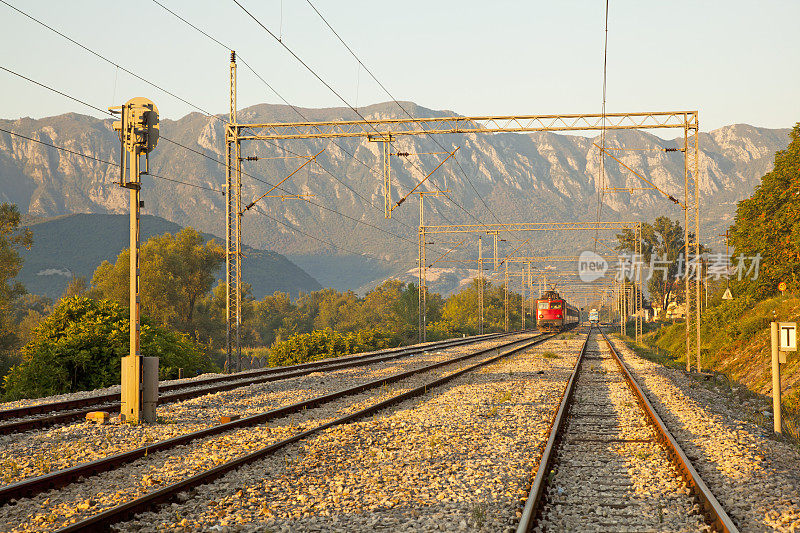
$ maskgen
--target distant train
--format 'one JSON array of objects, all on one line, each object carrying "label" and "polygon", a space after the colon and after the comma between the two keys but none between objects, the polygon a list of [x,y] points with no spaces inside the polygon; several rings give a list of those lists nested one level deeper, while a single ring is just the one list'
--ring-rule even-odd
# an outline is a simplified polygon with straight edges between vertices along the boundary
[{"label": "distant train", "polygon": [[599,314],[598,310],[594,308],[590,310],[589,316],[589,320],[591,324],[598,324],[599,322]]},{"label": "distant train", "polygon": [[541,298],[536,301],[537,326],[540,331],[561,331],[574,326],[580,321],[580,313],[578,309],[569,304],[560,296],[558,292],[550,290],[544,293]]}]

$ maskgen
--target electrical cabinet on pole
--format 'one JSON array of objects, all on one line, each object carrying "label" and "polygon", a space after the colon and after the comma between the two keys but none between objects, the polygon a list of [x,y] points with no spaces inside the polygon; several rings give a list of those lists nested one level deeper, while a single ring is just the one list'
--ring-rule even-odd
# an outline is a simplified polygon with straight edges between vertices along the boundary
[{"label": "electrical cabinet on pole", "polygon": [[[140,350],[140,263],[139,259],[140,239],[140,208],[144,205],[140,198],[141,188],[141,175],[149,172],[149,153],[156,147],[159,136],[159,123],[158,108],[148,98],[138,97],[130,100],[122,106],[109,108],[112,113],[120,115],[120,120],[114,122],[112,128],[119,133],[121,143],[120,156],[120,186],[130,189],[130,265],[129,278],[130,292],[129,296],[130,314],[130,355],[123,357],[121,363],[121,420],[128,422],[155,422],[158,393],[158,357],[142,357]],[[145,159],[145,172],[140,171],[141,157],[144,153]]]}]

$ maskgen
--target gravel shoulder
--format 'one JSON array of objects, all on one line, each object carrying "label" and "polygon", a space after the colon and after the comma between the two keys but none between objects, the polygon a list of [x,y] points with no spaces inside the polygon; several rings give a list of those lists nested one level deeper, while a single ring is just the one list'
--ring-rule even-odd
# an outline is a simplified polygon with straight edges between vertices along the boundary
[{"label": "gravel shoulder", "polygon": [[[375,364],[332,371],[322,371],[291,379],[262,383],[206,395],[188,400],[160,405],[157,410],[158,419],[156,424],[131,425],[117,422],[101,425],[80,421],[71,422],[64,425],[0,436],[0,485],[9,483],[87,462],[218,424],[220,416],[235,414],[243,417],[297,402],[373,379],[436,362],[473,349],[498,345],[502,340],[489,340],[467,346],[435,351]],[[74,397],[82,397],[93,390],[85,393],[75,393]]]},{"label": "gravel shoulder", "polygon": [[[150,455],[118,470],[91,477],[84,481],[0,508],[0,529],[5,531],[54,529],[130,499],[284,438],[414,386],[413,379],[342,399],[319,408],[296,414],[268,424],[237,430]],[[262,384],[159,407],[159,416],[175,422],[151,425],[131,426],[126,424],[97,426],[81,423],[43,433],[48,436],[65,434],[74,437],[64,448],[77,450],[82,442],[92,442],[100,436],[113,441],[113,445],[90,448],[95,454],[102,456],[155,440],[205,427],[217,419],[220,414],[252,414],[373,379],[439,361],[483,347],[497,346],[501,341],[494,340],[375,365],[315,374],[291,380]],[[16,459],[24,461],[24,449],[16,446]],[[38,444],[34,441],[27,444],[35,451]],[[74,458],[65,454],[65,460],[74,462]]]},{"label": "gravel shoulder", "polygon": [[638,356],[618,338],[609,337],[661,416],[714,494],[743,532],[800,531],[800,454],[795,443],[775,438],[758,425],[747,419],[747,413],[733,397],[680,371],[667,368]]},{"label": "gravel shoulder", "polygon": [[209,530],[266,531],[448,531],[468,530],[491,531],[513,530],[553,416],[583,340],[582,336],[568,340],[551,340],[529,350],[460,377],[417,398],[411,399],[365,420],[336,427],[288,447],[280,453],[226,475],[215,483],[194,490],[179,507],[164,507],[122,525],[124,531]]}]

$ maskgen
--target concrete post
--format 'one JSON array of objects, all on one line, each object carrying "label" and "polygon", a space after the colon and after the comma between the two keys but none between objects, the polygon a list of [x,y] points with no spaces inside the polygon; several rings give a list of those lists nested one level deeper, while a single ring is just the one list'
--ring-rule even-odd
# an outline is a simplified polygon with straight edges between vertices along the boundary
[{"label": "concrete post", "polygon": [[778,323],[774,321],[771,324],[771,351],[772,383],[773,411],[774,419],[774,432],[779,434],[782,433],[781,408],[781,386],[779,354],[779,334]]}]

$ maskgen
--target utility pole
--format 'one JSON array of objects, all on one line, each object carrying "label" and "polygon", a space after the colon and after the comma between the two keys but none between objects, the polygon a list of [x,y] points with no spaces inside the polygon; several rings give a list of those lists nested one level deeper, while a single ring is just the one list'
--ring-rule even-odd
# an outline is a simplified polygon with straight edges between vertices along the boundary
[{"label": "utility pole", "polygon": [[726,252],[726,288],[729,292],[730,270],[730,265],[729,258],[730,260],[729,247],[729,237],[730,237],[728,228],[724,234],[718,235],[725,238]]},{"label": "utility pole", "polygon": [[526,310],[525,305],[527,284],[523,275],[523,281],[521,293],[522,294],[521,303],[521,330],[525,330],[525,325],[526,319],[525,314]]},{"label": "utility pole", "polygon": [[[156,406],[158,398],[158,357],[142,357],[140,349],[141,324],[140,319],[140,209],[143,204],[140,197],[141,187],[141,174],[149,173],[149,153],[156,147],[159,136],[159,123],[158,108],[148,98],[138,97],[130,100],[122,106],[108,108],[111,113],[120,115],[120,120],[113,123],[112,128],[119,133],[121,143],[120,154],[120,186],[130,190],[130,261],[129,266],[130,354],[121,359],[121,408],[120,417],[122,421],[134,423],[145,422],[151,423],[156,421]],[[140,171],[141,154],[145,154],[145,172]],[[129,172],[126,177],[126,168]]]},{"label": "utility pole", "polygon": [[[418,338],[419,342],[426,342],[427,305],[426,246],[426,240],[424,224],[424,199],[426,195],[435,196],[446,196],[449,190],[438,190],[434,191],[421,191],[414,193],[419,195],[420,203],[418,241]],[[388,145],[388,140],[384,145]]]},{"label": "utility pole", "polygon": [[229,118],[225,133],[226,151],[226,182],[225,187],[226,209],[226,372],[233,372],[241,369],[241,346],[240,342],[241,310],[241,229],[242,208],[241,203],[241,145],[236,113],[237,103],[237,72],[235,51],[231,51],[229,69],[229,95],[230,99]]},{"label": "utility pole", "polygon": [[505,325],[505,332],[509,332],[510,328],[509,315],[509,286],[508,265],[508,261],[504,262],[505,268],[504,296]]},{"label": "utility pole", "polygon": [[[635,342],[640,343],[643,331],[643,297],[641,287],[641,267],[635,264],[633,274],[635,276],[633,285],[634,295],[635,329]],[[642,252],[642,223],[637,223],[635,230],[635,261],[643,261]]]},{"label": "utility pole", "polygon": [[390,133],[383,135],[369,135],[367,138],[369,142],[376,142],[381,143],[382,158],[383,166],[384,198],[385,218],[390,219],[392,210],[391,185],[391,143],[396,140]]},{"label": "utility pole", "polygon": [[[531,262],[527,260],[527,283],[529,291],[529,296],[532,320],[536,325],[536,311],[534,308],[535,304],[535,300],[533,298],[533,281],[531,271]],[[525,304],[523,298],[523,316],[525,312]]]},{"label": "utility pole", "polygon": [[481,336],[484,332],[484,297],[483,274],[482,240],[482,236],[478,236],[478,252],[479,256],[478,261],[478,303],[478,311],[479,333]]}]

